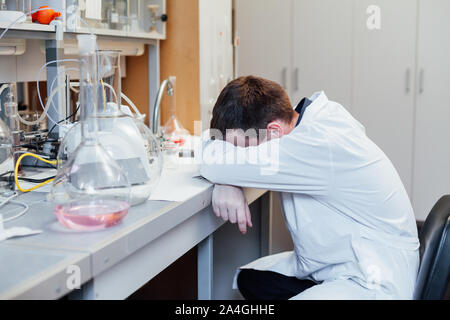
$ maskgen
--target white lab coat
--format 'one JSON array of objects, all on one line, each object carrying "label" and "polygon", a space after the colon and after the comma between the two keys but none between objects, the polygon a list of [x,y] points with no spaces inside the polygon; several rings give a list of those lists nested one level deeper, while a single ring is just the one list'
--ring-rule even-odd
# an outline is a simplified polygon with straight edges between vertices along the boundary
[{"label": "white lab coat", "polygon": [[[330,101],[322,91],[311,96],[312,104],[308,106],[300,123],[290,134],[255,147],[241,148],[223,141],[204,139],[203,148],[203,162],[200,166],[200,173],[213,183],[265,189],[279,192],[284,216],[294,244],[294,251],[264,257],[243,267],[259,270],[267,270],[302,279],[311,279],[319,284],[293,299],[412,299],[419,263],[419,243],[413,211],[408,196],[395,168],[383,152],[366,136],[364,127],[340,104]],[[252,160],[249,154],[253,151],[261,152],[265,147],[275,151],[276,156],[265,162]],[[213,163],[212,159],[219,159],[225,155],[225,160],[234,157],[242,161],[233,164]],[[267,170],[268,165],[275,170]]]}]

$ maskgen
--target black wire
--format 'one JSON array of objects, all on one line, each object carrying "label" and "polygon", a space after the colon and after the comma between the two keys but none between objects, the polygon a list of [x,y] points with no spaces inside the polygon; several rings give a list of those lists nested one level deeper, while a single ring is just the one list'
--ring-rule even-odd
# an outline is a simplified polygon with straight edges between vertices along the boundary
[{"label": "black wire", "polygon": [[47,140],[46,140],[47,142],[48,138],[53,131],[56,127],[56,126],[65,121],[69,120],[70,118],[75,116],[79,110],[80,109],[80,105],[78,105],[78,106],[74,112],[75,113],[73,113],[64,119],[53,125],[53,126],[49,132],[48,133]]},{"label": "black wire", "polygon": [[25,145],[20,145],[21,148],[25,148],[30,149],[39,150],[39,148],[34,145],[29,144],[31,145],[23,144]]},{"label": "black wire", "polygon": [[0,174],[0,177],[2,177],[8,174],[14,173],[14,171],[6,171],[8,172],[4,172],[3,174]]},{"label": "black wire", "polygon": [[53,179],[57,176],[53,176],[51,177],[50,177],[42,179],[38,179],[24,178],[18,178],[19,180],[32,183],[42,183],[47,181],[51,179]]}]

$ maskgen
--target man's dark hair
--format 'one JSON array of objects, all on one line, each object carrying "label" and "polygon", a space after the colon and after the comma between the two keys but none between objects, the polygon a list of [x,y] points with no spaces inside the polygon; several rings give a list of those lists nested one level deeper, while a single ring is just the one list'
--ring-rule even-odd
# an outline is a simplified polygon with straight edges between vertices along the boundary
[{"label": "man's dark hair", "polygon": [[238,78],[230,82],[223,90],[218,98],[213,111],[213,117],[211,121],[211,129],[216,129],[221,131],[224,137],[227,129],[241,129],[245,131],[252,129],[259,131],[259,129],[265,129],[269,123],[275,120],[281,120],[289,123],[292,121],[295,111],[292,107],[288,96],[286,92],[278,83],[258,77],[252,76]]}]

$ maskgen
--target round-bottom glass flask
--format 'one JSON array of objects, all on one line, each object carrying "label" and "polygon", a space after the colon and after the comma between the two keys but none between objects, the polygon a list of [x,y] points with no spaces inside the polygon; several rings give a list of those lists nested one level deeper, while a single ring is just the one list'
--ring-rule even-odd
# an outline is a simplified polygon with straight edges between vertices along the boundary
[{"label": "round-bottom glass flask", "polygon": [[[124,114],[106,116],[106,112],[97,118],[100,130],[98,137],[99,141],[108,153],[119,165],[128,177],[131,188],[130,202],[132,206],[138,205],[148,200],[152,192],[156,187],[160,179],[162,168],[162,157],[160,147],[158,142],[149,128],[142,122]],[[81,141],[81,124],[77,123],[68,131],[60,146],[58,157],[58,166],[64,166],[70,156],[74,152]]]},{"label": "round-bottom glass flask", "polygon": [[[130,201],[132,206],[140,204],[147,201],[152,192],[158,184],[162,169],[162,157],[159,143],[151,131],[143,122],[132,117],[123,112],[118,106],[121,105],[120,93],[121,91],[120,56],[117,51],[99,51],[99,73],[101,80],[102,93],[99,104],[95,113],[95,118],[98,125],[98,141],[118,164],[126,174],[130,183],[131,189]],[[64,166],[67,160],[81,142],[81,124],[76,123],[67,133],[60,146],[58,157],[59,166]]]},{"label": "round-bottom glass flask", "polygon": [[130,185],[124,172],[115,161],[100,144],[87,141],[83,141],[71,156],[64,167],[60,168],[52,188],[52,198],[54,205],[54,212],[61,224],[68,228],[83,231],[96,231],[110,227],[120,222],[128,212],[130,205]]},{"label": "round-bottom glass flask", "polygon": [[83,231],[96,231],[116,225],[126,216],[130,207],[130,183],[127,175],[114,158],[110,155],[102,144],[99,138],[102,134],[102,128],[96,113],[99,104],[103,105],[104,90],[99,75],[98,65],[99,59],[96,50],[96,37],[89,35],[78,35],[80,58],[80,108],[81,112],[80,121],[80,142],[64,163],[58,166],[58,174],[53,183],[51,195],[54,212],[61,224],[71,229]]}]

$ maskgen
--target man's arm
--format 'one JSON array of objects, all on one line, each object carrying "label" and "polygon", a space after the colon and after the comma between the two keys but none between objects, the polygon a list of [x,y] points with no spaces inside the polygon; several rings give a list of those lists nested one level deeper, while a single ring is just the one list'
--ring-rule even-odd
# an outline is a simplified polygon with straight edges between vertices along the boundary
[{"label": "man's arm", "polygon": [[323,195],[327,194],[333,179],[334,172],[331,152],[328,140],[321,132],[311,128],[304,128],[302,132],[285,136],[280,139],[275,139],[256,146],[244,148],[235,146],[222,140],[205,141],[203,145],[203,157],[200,163],[200,173],[207,179],[215,184],[264,189],[274,191],[300,193],[311,195]]},{"label": "man's arm", "polygon": [[[251,227],[251,216],[242,187],[260,188],[274,191],[303,193],[313,195],[319,195],[327,192],[331,183],[333,172],[333,165],[328,141],[318,134],[312,139],[306,135],[297,137],[293,136],[271,141],[272,145],[268,147],[264,145],[260,146],[244,148],[236,147],[224,141],[211,141],[205,140],[203,147],[203,161],[200,161],[200,172],[207,179],[216,184],[213,194],[213,208],[216,215],[224,220],[233,223],[238,222],[240,231],[245,235],[247,226]],[[255,155],[270,150],[274,152],[271,157],[259,161],[255,161]]]}]

